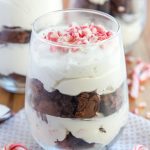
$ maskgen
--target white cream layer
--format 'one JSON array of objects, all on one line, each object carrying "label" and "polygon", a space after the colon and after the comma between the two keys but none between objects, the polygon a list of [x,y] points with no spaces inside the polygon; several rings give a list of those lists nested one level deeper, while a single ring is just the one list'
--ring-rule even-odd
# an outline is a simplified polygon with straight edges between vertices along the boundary
[{"label": "white cream layer", "polygon": [[32,54],[32,65],[29,76],[30,78],[34,78],[40,80],[43,84],[45,89],[50,92],[57,89],[63,94],[72,95],[77,95],[82,92],[86,92],[97,91],[100,95],[114,92],[123,82],[125,78],[124,66],[123,57],[122,53],[120,49],[120,43],[117,43],[117,41],[115,38],[113,43],[107,43],[103,49],[99,47],[95,46],[91,46],[87,47],[81,51],[74,53],[71,52],[66,54],[58,52],[54,53],[50,52],[50,47],[43,45],[36,40],[31,44]]},{"label": "white cream layer", "polygon": [[89,0],[91,3],[103,5],[106,1],[109,1],[107,0]]},{"label": "white cream layer", "polygon": [[9,44],[7,45],[1,45],[0,50],[0,74],[7,75],[11,74],[12,73],[16,73],[22,75],[26,75],[27,64],[28,58],[28,53],[29,45],[27,44]]},{"label": "white cream layer", "polygon": [[133,45],[131,44],[133,44],[138,40],[143,29],[142,24],[142,22],[140,18],[136,20],[131,23],[127,23],[123,21],[122,20],[117,18],[117,19],[120,24],[123,38],[123,43],[125,47],[129,47]]},{"label": "white cream layer", "polygon": [[55,10],[63,9],[62,8],[62,1],[60,0],[55,0],[55,2],[52,0],[0,0],[0,11],[1,9],[0,18],[0,27],[4,25],[11,26],[19,26],[26,29],[31,29],[31,26],[34,20],[38,17],[45,13]]},{"label": "white cream layer", "polygon": [[[46,114],[48,122],[49,123],[47,123],[43,121],[39,118],[37,116],[36,111],[32,110],[28,104],[26,106],[26,110],[29,121],[31,125],[31,129],[33,136],[37,139],[44,145],[46,145],[50,147],[55,145],[56,140],[60,141],[64,140],[69,132],[71,132],[74,137],[82,139],[85,141],[89,143],[96,143],[104,145],[106,145],[111,142],[114,138],[119,132],[122,127],[126,124],[128,116],[128,104],[129,103],[125,102],[118,112],[106,117],[103,117],[102,115],[95,117],[91,119],[74,119],[55,117],[47,115]],[[105,129],[107,133],[100,132],[99,129],[101,127]]]}]

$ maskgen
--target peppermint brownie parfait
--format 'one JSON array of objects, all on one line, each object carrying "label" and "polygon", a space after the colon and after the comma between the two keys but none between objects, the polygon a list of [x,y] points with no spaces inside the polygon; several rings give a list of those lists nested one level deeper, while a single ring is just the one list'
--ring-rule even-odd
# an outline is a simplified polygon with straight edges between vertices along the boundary
[{"label": "peppermint brownie parfait", "polygon": [[[128,114],[128,102],[126,80],[126,74],[124,57],[124,53],[120,36],[120,29],[118,24],[113,17],[101,12],[81,9],[82,10],[69,10],[52,12],[41,17],[36,20],[33,27],[30,50],[30,60],[27,78],[26,93],[26,102],[25,107],[31,129],[31,132],[36,141],[46,150],[89,150],[100,150],[111,144],[119,134],[127,122]],[[51,18],[58,18],[62,18],[56,22],[51,22]]]},{"label": "peppermint brownie parfait", "polygon": [[30,38],[32,23],[35,19],[37,17],[43,13],[62,8],[62,4],[61,0],[55,0],[55,6],[51,0],[38,0],[0,0],[0,12],[1,10],[0,17],[0,86],[9,91],[14,92],[24,92],[24,88],[25,80],[27,65],[27,60],[29,45],[28,45]]},{"label": "peppermint brownie parfait", "polygon": [[123,43],[125,47],[125,51],[131,50],[130,49],[135,42],[139,39],[142,32],[144,28],[145,21],[146,15],[146,1],[148,0],[81,0],[79,1],[75,0],[71,0],[71,7],[76,8],[84,8],[93,9],[105,12],[115,17],[120,24],[122,29]]}]

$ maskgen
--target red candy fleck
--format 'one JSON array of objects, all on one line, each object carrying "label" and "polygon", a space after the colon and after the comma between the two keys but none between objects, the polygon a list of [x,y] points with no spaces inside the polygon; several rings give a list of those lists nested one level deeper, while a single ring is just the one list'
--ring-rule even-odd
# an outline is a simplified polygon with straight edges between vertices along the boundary
[{"label": "red candy fleck", "polygon": [[150,112],[146,112],[146,116],[145,117],[150,120]]},{"label": "red candy fleck", "polygon": [[143,145],[137,144],[139,145],[134,146],[133,150],[148,150],[148,148]]},{"label": "red candy fleck", "polygon": [[[58,42],[60,44],[67,44],[80,45],[84,45],[92,43],[97,43],[101,41],[105,40],[111,37],[112,36],[112,32],[108,31],[106,31],[104,27],[100,25],[94,25],[94,23],[90,23],[92,24],[81,25],[73,24],[69,25],[67,29],[59,30],[54,30],[54,29],[49,32],[48,32],[46,36],[44,34],[44,39],[46,39],[53,42]],[[62,52],[66,52],[69,50],[63,50],[67,48],[61,48]],[[73,48],[72,52],[76,52],[77,50],[78,49],[74,50]],[[51,51],[55,52],[56,50],[52,49]],[[60,50],[60,49],[58,50],[59,52]],[[56,49],[58,49],[57,47]]]},{"label": "red candy fleck", "polygon": [[5,146],[3,150],[28,150],[26,147],[20,144],[10,144],[12,145]]}]

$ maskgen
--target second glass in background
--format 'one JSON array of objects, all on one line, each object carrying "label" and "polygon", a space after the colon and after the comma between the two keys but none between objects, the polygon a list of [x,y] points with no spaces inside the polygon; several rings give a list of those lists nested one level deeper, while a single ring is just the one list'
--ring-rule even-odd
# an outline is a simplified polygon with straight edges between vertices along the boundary
[{"label": "second glass in background", "polygon": [[[7,0],[3,1],[0,1],[0,55],[0,87],[1,87],[8,91],[16,93],[24,93],[25,81],[26,77],[27,63],[28,59],[29,43],[31,31],[31,27],[33,22],[36,18],[44,13],[51,11],[56,10],[62,9],[62,1],[60,0],[55,0],[55,2],[54,2],[50,0],[31,0],[33,1],[27,0]],[[54,17],[51,21],[55,20],[55,18]]]},{"label": "second glass in background", "polygon": [[146,8],[147,0],[70,0],[70,7],[75,8],[85,8],[97,10],[105,12],[115,17],[119,23],[120,25],[122,30],[123,42],[125,48],[125,52],[129,51],[138,39],[139,39],[144,28],[145,23],[146,19]]}]

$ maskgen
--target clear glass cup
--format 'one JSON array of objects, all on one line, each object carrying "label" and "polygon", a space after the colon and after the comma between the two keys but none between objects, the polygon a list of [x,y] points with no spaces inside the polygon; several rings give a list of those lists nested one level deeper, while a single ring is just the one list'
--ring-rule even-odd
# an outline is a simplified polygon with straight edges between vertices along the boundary
[{"label": "clear glass cup", "polygon": [[55,2],[54,2],[50,0],[45,0],[43,3],[43,0],[31,0],[33,1],[27,0],[3,0],[5,1],[0,1],[0,51],[0,86],[8,91],[16,93],[24,93],[25,88],[26,72],[27,68],[28,56],[29,42],[31,33],[32,23],[38,16],[44,13],[51,11],[62,9],[62,1],[60,0],[55,0]]},{"label": "clear glass cup", "polygon": [[[112,143],[120,133],[126,124],[128,117],[128,94],[126,80],[126,74],[124,52],[120,34],[120,29],[119,25],[114,18],[109,15],[102,12],[91,10],[78,9],[76,10],[70,10],[51,12],[40,17],[34,22],[33,27],[30,46],[30,57],[29,68],[27,78],[25,107],[31,129],[31,133],[38,144],[46,150],[58,149],[73,150],[90,149],[92,150],[97,149],[99,150],[104,148]],[[42,37],[43,33],[52,28],[61,28],[69,25],[73,22],[80,24],[90,23],[92,22],[96,25],[100,24],[110,31],[110,29],[114,33],[112,37],[98,44],[84,45],[76,45],[53,42],[48,41]],[[71,49],[78,49],[78,52],[72,52]],[[59,49],[64,49],[66,50],[63,54]],[[55,47],[56,52],[52,52]]]},{"label": "clear glass cup", "polygon": [[143,31],[146,19],[147,1],[148,0],[79,0],[81,1],[74,0],[70,0],[70,7],[73,8],[84,8],[97,10],[105,12],[115,17],[119,23],[121,27],[123,39],[123,43],[125,48],[125,52],[127,52],[132,49],[132,47],[137,41],[140,38],[141,34]]}]

